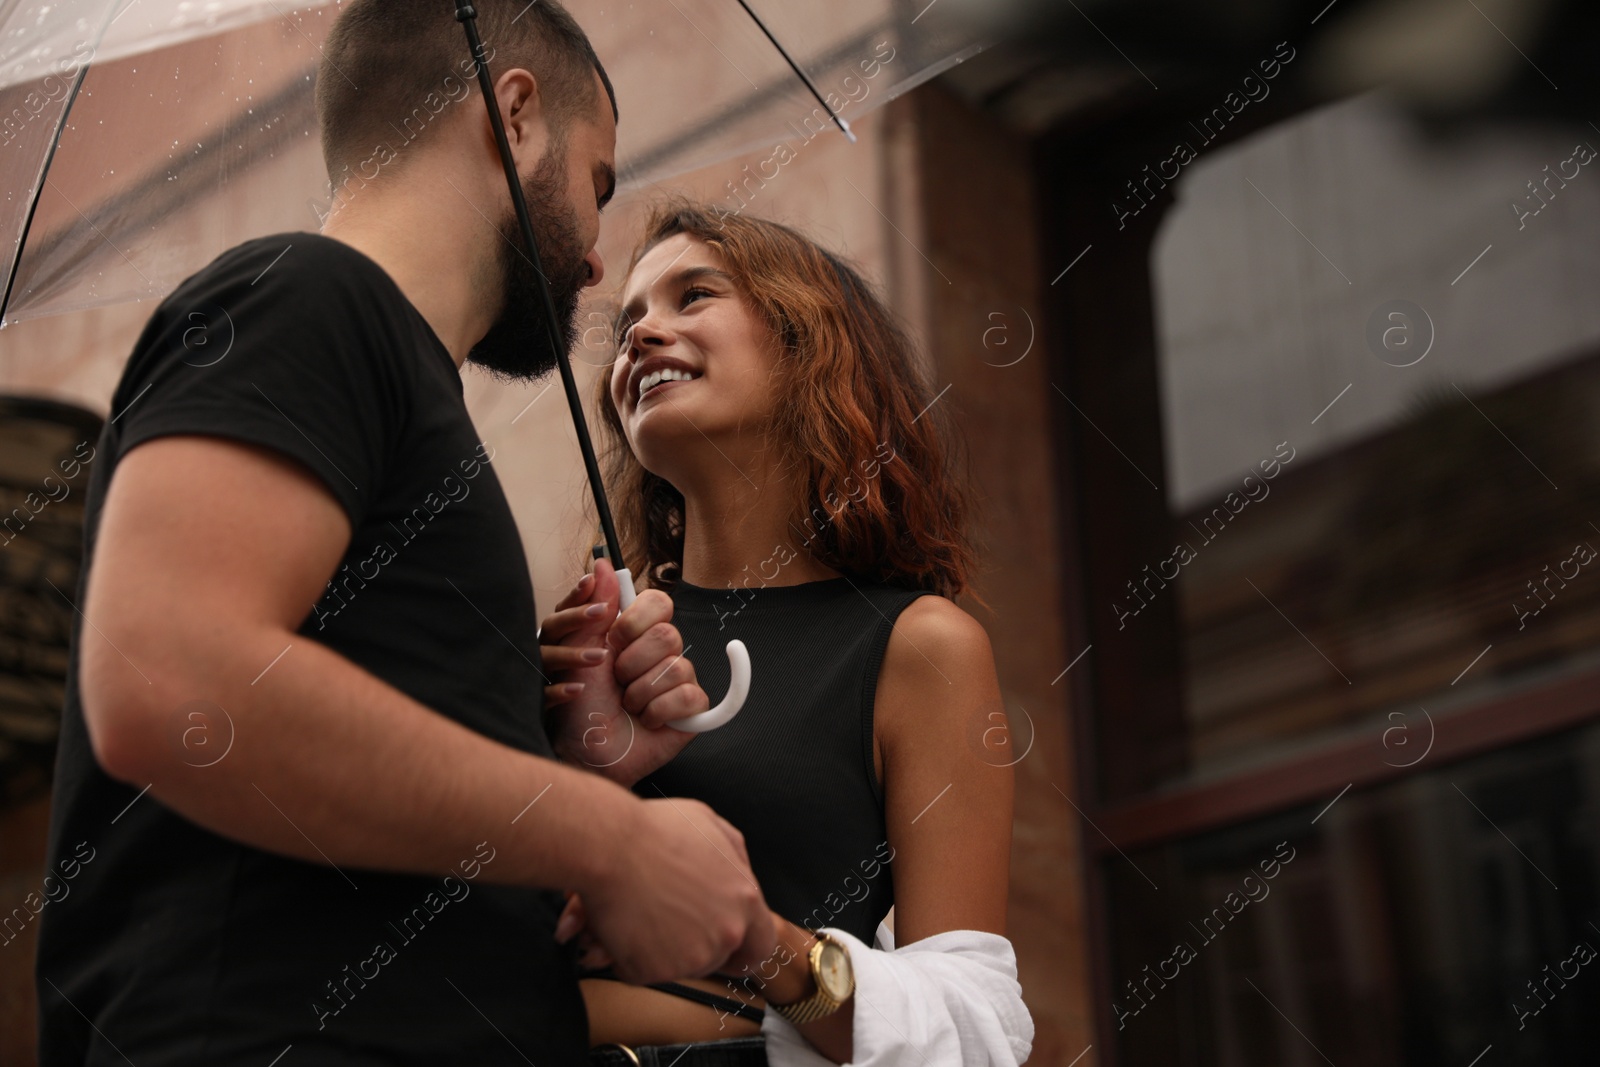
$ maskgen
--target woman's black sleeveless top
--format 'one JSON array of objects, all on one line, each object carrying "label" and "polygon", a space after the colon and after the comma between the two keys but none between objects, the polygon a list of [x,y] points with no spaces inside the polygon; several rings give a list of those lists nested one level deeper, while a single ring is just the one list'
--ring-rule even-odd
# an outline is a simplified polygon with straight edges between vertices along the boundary
[{"label": "woman's black sleeveless top", "polygon": [[703,801],[744,834],[751,865],[769,906],[793,923],[812,930],[827,926],[846,930],[871,946],[877,926],[893,905],[892,850],[887,840],[883,793],[873,759],[873,715],[878,673],[898,613],[924,592],[867,584],[842,577],[796,585],[718,590],[679,582],[672,592],[674,619],[700,682],[714,705],[726,694],[730,673],[723,646],[735,638],[747,644],[753,668],[749,695],[740,713],[729,724],[696,736],[673,761],[635,784],[634,792],[643,798],[686,797]]}]

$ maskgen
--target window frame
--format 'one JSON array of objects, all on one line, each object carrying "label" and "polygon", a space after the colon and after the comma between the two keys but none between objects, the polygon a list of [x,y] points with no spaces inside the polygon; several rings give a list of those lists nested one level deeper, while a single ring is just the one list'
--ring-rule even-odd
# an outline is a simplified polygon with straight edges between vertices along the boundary
[{"label": "window frame", "polygon": [[[1158,491],[1130,510],[1123,495],[1114,510],[1086,507],[1119,487],[1139,487],[1141,473],[1164,482],[1151,255],[1157,230],[1183,178],[1156,192],[1147,206],[1120,226],[1110,203],[1129,196],[1124,184],[1144,163],[1160,157],[1190,100],[1174,94],[1155,108],[1119,100],[1039,136],[1034,145],[1034,177],[1040,213],[1040,246],[1045,264],[1074,265],[1043,287],[1045,349],[1056,394],[1051,434],[1056,469],[1065,636],[1068,659],[1094,644],[1090,612],[1106,610],[1108,574],[1132,574],[1153,555],[1138,537],[1141,523],[1157,528],[1166,521],[1165,499]],[[1434,741],[1427,757],[1405,767],[1385,762],[1380,729],[1331,737],[1308,749],[1207,781],[1164,787],[1160,752],[1148,767],[1133,767],[1147,752],[1127,742],[1147,726],[1137,713],[1107,724],[1097,713],[1103,706],[1155,708],[1182,742],[1180,678],[1139,667],[1135,643],[1179,664],[1175,598],[1167,598],[1140,615],[1141,638],[1121,649],[1096,648],[1085,666],[1063,678],[1079,797],[1074,801],[1084,820],[1084,890],[1095,1017],[1104,1067],[1117,1067],[1121,1054],[1110,1007],[1113,991],[1109,914],[1104,865],[1135,849],[1146,849],[1389,782],[1600,719],[1600,668],[1579,671],[1514,692],[1491,696],[1434,719]],[[1208,152],[1326,103],[1276,93],[1270,102],[1227,130]],[[1125,359],[1111,372],[1093,362],[1109,351]],[[1115,800],[1105,801],[1107,780],[1117,786]],[[1130,567],[1108,562],[1125,555]],[[1130,789],[1143,773],[1149,784]]]}]

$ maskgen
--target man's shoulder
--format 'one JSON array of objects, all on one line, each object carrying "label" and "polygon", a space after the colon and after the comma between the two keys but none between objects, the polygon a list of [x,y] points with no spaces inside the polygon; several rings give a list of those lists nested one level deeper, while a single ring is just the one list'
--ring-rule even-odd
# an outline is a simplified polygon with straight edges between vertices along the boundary
[{"label": "man's shoulder", "polygon": [[179,285],[153,310],[131,352],[119,388],[157,376],[186,373],[177,367],[208,369],[204,377],[216,387],[245,373],[302,376],[310,367],[331,373],[334,364],[375,370],[396,364],[391,354],[403,350],[411,340],[406,325],[415,318],[399,289],[379,265],[348,244],[311,232],[290,232],[252,239],[228,249]]},{"label": "man's shoulder", "polygon": [[194,366],[197,347],[208,357],[254,347],[349,351],[391,347],[397,337],[393,332],[410,320],[406,298],[381,266],[349,244],[312,232],[288,232],[248,240],[228,249],[179,284],[151,314],[134,352],[154,358],[173,353]]},{"label": "man's shoulder", "polygon": [[225,251],[180,284],[165,303],[181,303],[202,293],[236,289],[241,296],[265,293],[281,294],[287,291],[312,302],[345,297],[358,288],[397,292],[384,271],[371,259],[348,244],[315,232],[287,232],[247,240]]}]

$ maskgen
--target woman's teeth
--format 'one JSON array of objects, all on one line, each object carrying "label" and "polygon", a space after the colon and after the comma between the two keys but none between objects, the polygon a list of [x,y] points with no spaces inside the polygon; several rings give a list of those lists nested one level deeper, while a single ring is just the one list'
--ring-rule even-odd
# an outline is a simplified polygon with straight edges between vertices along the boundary
[{"label": "woman's teeth", "polygon": [[640,400],[652,388],[663,381],[682,381],[693,380],[697,375],[687,371],[672,369],[655,370],[642,378],[639,383],[638,396]]}]

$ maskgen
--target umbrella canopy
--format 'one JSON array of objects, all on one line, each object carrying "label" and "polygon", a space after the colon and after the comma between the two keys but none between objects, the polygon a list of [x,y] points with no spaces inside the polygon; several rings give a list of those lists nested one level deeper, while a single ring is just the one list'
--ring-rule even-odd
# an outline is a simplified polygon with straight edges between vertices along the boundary
[{"label": "umbrella canopy", "polygon": [[[0,11],[0,234],[1,322],[162,296],[221,251],[243,239],[286,230],[317,228],[332,191],[322,163],[313,103],[319,45],[340,11],[337,3],[159,0],[72,0],[15,4]],[[821,96],[847,120],[873,109],[982,49],[980,32],[927,6],[891,0],[756,0],[748,14],[737,0],[640,0],[621,4],[574,1],[568,6],[590,35],[615,84],[622,114],[618,137],[619,186],[625,191],[786,139],[842,135],[774,42],[779,42]],[[667,95],[677,102],[672,123],[628,123],[630,103]],[[227,207],[227,232],[216,230],[216,197]],[[438,114],[422,108],[396,138]]]}]

